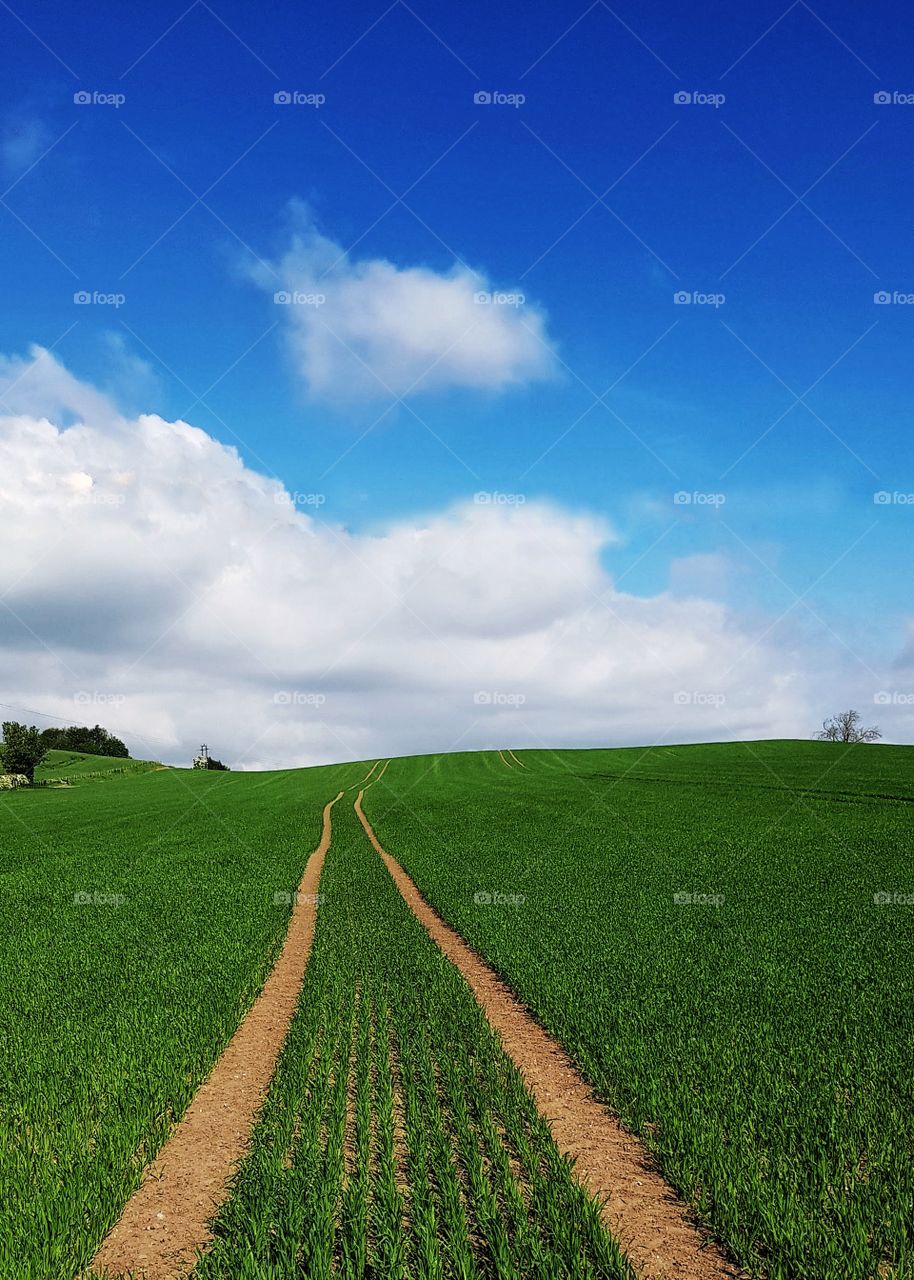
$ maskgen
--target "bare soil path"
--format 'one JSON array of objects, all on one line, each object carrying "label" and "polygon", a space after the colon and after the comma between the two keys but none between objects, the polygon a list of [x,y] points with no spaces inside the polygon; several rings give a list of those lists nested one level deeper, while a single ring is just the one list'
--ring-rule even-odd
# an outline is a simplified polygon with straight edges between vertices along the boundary
[{"label": "bare soil path", "polygon": [[626,1254],[636,1274],[644,1280],[721,1280],[744,1274],[726,1260],[716,1246],[703,1240],[683,1203],[655,1167],[646,1148],[596,1097],[556,1040],[546,1032],[489,967],[431,908],[406,872],[380,844],[362,808],[362,790],[355,800],[355,809],[365,831],[411,910],[438,946],[463,975],[546,1120],[559,1150],[574,1160],[576,1175],[584,1187],[603,1204],[602,1215],[606,1227]]},{"label": "bare soil path", "polygon": [[360,782],[350,785],[343,789],[347,792],[366,785],[380,763],[379,759]]},{"label": "bare soil path", "polygon": [[129,1200],[120,1219],[103,1242],[91,1266],[94,1274],[111,1277],[128,1273],[144,1280],[176,1280],[189,1274],[199,1250],[206,1248],[210,1238],[209,1222],[227,1195],[231,1176],[247,1148],[251,1129],[265,1096],[296,1005],[312,947],[317,915],[317,892],[324,860],[331,841],[331,808],[343,796],[342,791],[324,807],[321,842],[309,857],[299,888],[283,948],[263,988],[176,1128],[145,1172],[141,1185]]}]

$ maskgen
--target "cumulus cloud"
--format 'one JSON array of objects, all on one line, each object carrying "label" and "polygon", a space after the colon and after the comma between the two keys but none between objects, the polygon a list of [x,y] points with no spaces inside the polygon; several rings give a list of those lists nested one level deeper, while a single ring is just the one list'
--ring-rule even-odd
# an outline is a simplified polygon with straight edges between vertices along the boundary
[{"label": "cumulus cloud", "polygon": [[253,275],[281,307],[293,366],[314,397],[335,400],[391,398],[457,388],[499,390],[554,376],[555,367],[543,312],[516,289],[494,286],[485,275],[457,264],[444,273],[421,265],[402,267],[384,259],[358,259],[316,229],[300,205],[294,215],[298,226],[286,251],[273,264],[262,264]]},{"label": "cumulus cloud", "polygon": [[146,409],[159,398],[161,393],[158,378],[150,361],[138,355],[130,347],[122,332],[116,331],[106,331],[99,336],[107,368],[107,374],[103,387],[104,392],[112,397],[122,407],[127,406],[131,409]]},{"label": "cumulus cloud", "polygon": [[[106,396],[78,381],[49,354],[36,349],[27,359],[0,361],[0,641],[4,654],[0,699],[76,721],[100,722],[127,739],[135,754],[186,762],[204,739],[219,757],[241,766],[290,765],[403,753],[513,745],[575,745],[808,735],[842,684],[827,655],[788,647],[713,599],[631,596],[615,587],[600,558],[614,531],[602,520],[537,501],[514,507],[468,500],[416,522],[395,522],[380,533],[353,533],[296,504],[281,484],[246,467],[238,454],[193,425],[148,414],[126,418]],[[886,708],[909,726],[914,708]]]}]

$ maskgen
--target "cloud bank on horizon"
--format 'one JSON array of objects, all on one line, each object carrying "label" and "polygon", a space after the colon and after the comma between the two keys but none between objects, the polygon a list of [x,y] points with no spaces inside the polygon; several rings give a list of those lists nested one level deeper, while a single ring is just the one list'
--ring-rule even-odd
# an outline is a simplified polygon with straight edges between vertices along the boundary
[{"label": "cloud bank on horizon", "polygon": [[[245,465],[236,452],[193,425],[148,414],[126,417],[108,396],[76,378],[49,353],[35,347],[27,358],[0,359],[0,501],[5,512],[0,597],[5,690],[16,690],[23,704],[75,722],[100,722],[128,739],[134,754],[185,761],[203,738],[236,767],[267,767],[426,751],[517,745],[588,745],[809,735],[836,700],[872,705],[873,691],[834,656],[774,639],[764,619],[744,617],[709,596],[633,596],[616,588],[600,557],[616,535],[604,520],[541,501],[506,507],[479,495],[413,522],[397,521],[381,532],[356,534],[320,518],[319,507]],[[902,733],[911,709],[885,707]]]},{"label": "cloud bank on horizon", "polygon": [[401,267],[383,258],[361,259],[318,230],[305,206],[294,201],[290,210],[294,228],[288,248],[272,263],[263,262],[248,271],[282,309],[292,367],[313,398],[340,401],[370,400],[465,388],[494,391],[554,377],[558,367],[542,310],[517,289],[494,287],[485,274],[458,263],[444,273],[422,266]]}]

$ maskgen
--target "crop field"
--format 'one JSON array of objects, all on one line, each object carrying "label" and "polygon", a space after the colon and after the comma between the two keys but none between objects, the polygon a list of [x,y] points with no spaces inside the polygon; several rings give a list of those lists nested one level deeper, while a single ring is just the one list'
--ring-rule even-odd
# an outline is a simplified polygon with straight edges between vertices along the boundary
[{"label": "crop field", "polygon": [[[95,782],[89,758],[71,762],[73,786],[19,791],[0,798],[0,892],[7,928],[0,944],[0,1275],[32,1280],[77,1280],[252,1004],[281,949],[303,869],[320,836],[322,807],[339,793],[317,899],[314,944],[272,1083],[227,1197],[212,1219],[212,1244],[193,1269],[195,1280],[301,1277],[580,1277],[631,1280],[630,1269],[469,985],[412,913],[354,815],[353,797],[373,761],[267,774],[148,769]],[[363,807],[379,839],[438,913],[500,977],[643,1145],[702,1227],[749,1274],[774,1280],[909,1280],[914,1274],[914,750],[772,742],[612,751],[500,751],[395,759],[366,786]]]},{"label": "crop field", "polygon": [[746,1267],[771,1277],[816,1277],[827,1280],[914,1274],[914,779],[910,748],[762,743],[598,752],[520,752],[510,768],[494,753],[398,761],[366,796],[366,809],[382,841],[402,862],[432,905],[500,972],[542,1023],[559,1038],[603,1098],[642,1136],[667,1176]]},{"label": "crop field", "polygon": [[421,1277],[625,1277],[628,1272],[600,1225],[598,1214],[555,1150],[549,1133],[463,981],[414,919],[359,827],[350,804],[335,811],[334,841],[322,880],[318,935],[303,993],[254,1142],[235,1192],[217,1225],[215,1248],[197,1272],[202,1280],[244,1275]]},{"label": "crop field", "polygon": [[40,782],[51,782],[64,781],[72,783],[97,779],[112,780],[118,777],[157,770],[162,767],[154,762],[93,755],[81,752],[62,750],[50,750],[36,770],[36,780]]},{"label": "crop field", "polygon": [[358,765],[303,773],[251,775],[156,770],[104,784],[18,792],[0,805],[0,890],[4,927],[0,944],[0,1275],[18,1280],[53,1280],[78,1274],[138,1182],[144,1164],[165,1138],[172,1119],[181,1114],[251,1002],[277,954],[288,922],[290,897],[320,830],[320,805],[338,777],[358,774]]}]

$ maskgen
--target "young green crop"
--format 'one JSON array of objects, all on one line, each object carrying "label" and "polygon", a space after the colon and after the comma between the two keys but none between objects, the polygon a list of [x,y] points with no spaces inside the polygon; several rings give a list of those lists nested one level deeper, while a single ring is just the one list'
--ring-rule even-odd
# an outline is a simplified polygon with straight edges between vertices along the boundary
[{"label": "young green crop", "polygon": [[579,1187],[462,978],[413,917],[355,819],[350,802],[334,809],[334,837],[321,882],[317,933],[300,1001],[265,1106],[232,1195],[217,1219],[215,1245],[194,1271],[198,1280],[231,1280],[242,1275],[329,1280],[330,1276],[387,1280],[466,1280],[486,1276],[540,1280],[625,1280],[629,1272],[600,1226],[598,1210]]},{"label": "young green crop", "polygon": [[429,901],[501,974],[546,1027],[559,1038],[600,1094],[645,1138],[667,1175],[745,1266],[774,1280],[865,1280],[914,1274],[914,878],[914,752],[909,748],[761,742],[643,750],[520,753],[527,770],[507,769],[496,753],[397,760],[366,796],[366,810],[384,846],[403,863]]},{"label": "young green crop", "polygon": [[321,805],[341,784],[357,780],[364,765],[299,773],[256,775],[155,771],[99,785],[18,791],[0,798],[0,911],[8,926],[0,935],[0,1273],[18,1280],[67,1280],[87,1265],[151,1158],[228,1041],[279,952],[304,863],[319,837]]},{"label": "young green crop", "polygon": [[85,781],[89,779],[113,779],[133,774],[158,770],[163,767],[152,761],[144,761],[106,756],[98,756],[80,752],[56,749],[48,751],[43,761],[35,770],[35,779],[37,783]]},{"label": "young green crop", "polygon": [[[648,1143],[669,1178],[747,1267],[774,1280],[912,1280],[914,1273],[914,972],[913,790],[910,749],[785,742],[596,752],[520,752],[526,771],[488,753],[394,761],[364,801],[379,836],[445,918],[496,967],[607,1100]],[[165,1135],[227,1042],[278,953],[305,858],[317,842],[323,802],[365,775],[366,764],[262,775],[156,770],[94,782],[90,760],[70,762],[73,787],[18,791],[0,796],[0,907],[11,926],[0,939],[0,1274],[23,1280],[72,1280],[91,1257]],[[625,1272],[592,1203],[577,1187],[536,1109],[460,977],[413,919],[354,819],[349,796],[336,807],[311,966],[269,1098],[199,1278],[363,1275],[403,1278],[622,1276]]]}]

